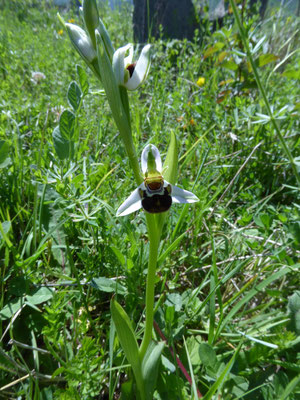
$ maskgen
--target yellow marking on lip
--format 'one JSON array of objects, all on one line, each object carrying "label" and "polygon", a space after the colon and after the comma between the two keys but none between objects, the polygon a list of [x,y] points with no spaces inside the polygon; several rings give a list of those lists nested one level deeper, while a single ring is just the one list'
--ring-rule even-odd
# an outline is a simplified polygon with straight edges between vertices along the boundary
[{"label": "yellow marking on lip", "polygon": [[156,176],[152,177],[146,177],[144,180],[145,186],[149,188],[149,189],[153,191],[161,189],[163,187],[164,181],[162,177],[163,176]]}]

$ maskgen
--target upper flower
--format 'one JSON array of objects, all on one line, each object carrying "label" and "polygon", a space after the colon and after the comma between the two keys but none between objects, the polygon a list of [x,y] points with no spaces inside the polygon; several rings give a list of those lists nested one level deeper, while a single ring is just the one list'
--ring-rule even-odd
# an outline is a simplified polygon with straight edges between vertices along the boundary
[{"label": "upper flower", "polygon": [[153,145],[149,144],[143,150],[141,158],[141,165],[144,176],[144,182],[136,188],[120,207],[117,211],[117,216],[123,216],[129,214],[142,208],[150,213],[159,213],[167,211],[171,207],[172,203],[193,203],[200,200],[192,193],[169,183],[162,177],[162,164],[160,154],[157,148]]},{"label": "upper flower", "polygon": [[70,23],[66,23],[65,25],[72,43],[73,44],[75,48],[81,56],[88,64],[90,63],[97,57],[96,52],[90,39],[84,30],[78,26]]},{"label": "upper flower", "polygon": [[113,56],[113,69],[116,79],[118,85],[125,86],[129,90],[134,90],[138,88],[143,82],[146,78],[150,67],[150,46],[149,44],[144,47],[137,62],[133,62],[133,44],[127,44],[127,45],[116,50]]}]

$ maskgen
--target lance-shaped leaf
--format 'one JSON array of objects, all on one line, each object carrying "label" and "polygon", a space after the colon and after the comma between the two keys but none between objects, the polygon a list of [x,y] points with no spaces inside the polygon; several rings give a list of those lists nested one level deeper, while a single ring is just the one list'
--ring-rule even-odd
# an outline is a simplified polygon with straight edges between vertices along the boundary
[{"label": "lance-shaped leaf", "polygon": [[113,322],[114,322],[118,337],[125,355],[133,370],[138,388],[140,393],[143,399],[144,393],[144,384],[142,374],[142,368],[139,356],[139,351],[138,346],[134,332],[129,317],[121,306],[116,300],[112,299],[111,304],[111,311]]},{"label": "lance-shaped leaf", "polygon": [[170,141],[167,153],[163,167],[165,179],[171,183],[173,186],[176,182],[178,173],[178,156],[177,139],[175,133],[171,130],[170,137]]},{"label": "lance-shaped leaf", "polygon": [[114,52],[115,52],[114,48],[111,41],[108,33],[101,19],[102,18],[99,18],[99,22],[98,29],[102,38],[105,49],[110,61],[111,63],[112,61]]},{"label": "lance-shaped leaf", "polygon": [[162,351],[164,347],[164,342],[156,343],[153,341],[151,341],[148,347],[142,362],[142,372],[145,388],[146,400],[153,400],[153,393],[156,386],[159,364]]},{"label": "lance-shaped leaf", "polygon": [[91,41],[93,45],[94,49],[96,49],[96,45],[95,30],[97,28],[99,21],[99,16],[97,7],[96,0],[84,0],[82,8],[83,12],[83,17],[87,31],[88,31]]}]

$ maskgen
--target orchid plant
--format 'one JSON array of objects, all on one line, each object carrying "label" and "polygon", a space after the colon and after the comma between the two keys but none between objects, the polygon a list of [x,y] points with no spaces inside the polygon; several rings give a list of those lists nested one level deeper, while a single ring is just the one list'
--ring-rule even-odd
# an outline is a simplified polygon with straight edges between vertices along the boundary
[{"label": "orchid plant", "polygon": [[178,156],[176,138],[171,131],[171,138],[164,165],[162,163],[159,151],[153,144],[148,144],[141,153],[141,169],[133,142],[130,119],[130,111],[127,90],[137,90],[146,79],[150,66],[150,45],[146,45],[142,50],[137,62],[133,62],[133,44],[128,44],[115,51],[103,22],[99,17],[96,0],[84,0],[81,12],[85,26],[85,30],[73,24],[66,23],[59,17],[68,32],[71,42],[76,50],[101,83],[104,89],[116,124],[122,138],[133,173],[136,181],[137,187],[117,210],[116,217],[125,216],[141,209],[145,211],[149,242],[149,254],[146,290],[145,327],[142,341],[139,347],[130,319],[122,307],[114,298],[111,302],[111,312],[118,337],[124,352],[132,368],[135,377],[137,389],[137,396],[142,400],[151,400],[154,391],[160,357],[164,346],[164,342],[156,343],[152,340],[152,334],[154,307],[154,291],[158,253],[162,230],[167,213],[173,203],[193,203],[198,201],[197,195],[176,186]]}]

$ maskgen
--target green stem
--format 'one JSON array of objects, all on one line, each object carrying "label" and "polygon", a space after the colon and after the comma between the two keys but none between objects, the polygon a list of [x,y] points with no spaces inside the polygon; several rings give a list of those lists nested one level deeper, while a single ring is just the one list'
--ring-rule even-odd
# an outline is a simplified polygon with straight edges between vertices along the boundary
[{"label": "green stem", "polygon": [[267,109],[267,111],[276,133],[286,155],[289,160],[295,176],[298,183],[300,186],[300,177],[297,168],[290,150],[286,144],[283,136],[280,131],[280,129],[276,120],[274,117],[271,107],[269,103],[265,89],[260,79],[259,74],[250,50],[244,28],[240,18],[238,10],[236,6],[235,0],[229,0],[231,6],[234,14],[243,43],[245,49],[247,54],[247,57],[251,65],[256,82]]},{"label": "green stem", "polygon": [[155,284],[156,268],[158,255],[158,251],[160,240],[160,235],[157,229],[156,222],[154,216],[146,213],[150,245],[149,251],[148,270],[146,288],[146,314],[145,329],[143,338],[140,349],[140,356],[141,362],[145,354],[150,343],[152,336],[152,332],[154,312],[154,294]]}]

